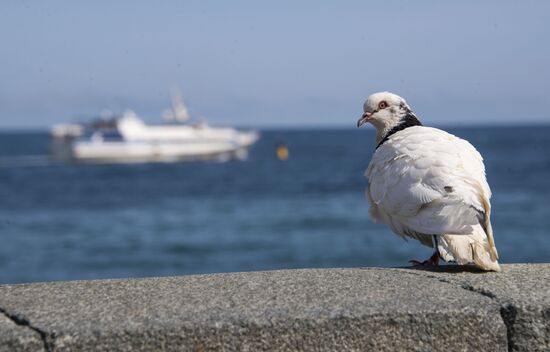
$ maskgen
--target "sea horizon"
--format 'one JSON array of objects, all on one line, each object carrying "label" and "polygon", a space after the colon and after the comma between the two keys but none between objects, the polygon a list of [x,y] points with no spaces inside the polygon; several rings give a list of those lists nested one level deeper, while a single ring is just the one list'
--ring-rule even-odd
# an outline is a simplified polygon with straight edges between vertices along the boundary
[{"label": "sea horizon", "polygon": [[[221,125],[211,121],[207,121],[211,126],[232,127],[239,129],[255,129],[260,131],[285,130],[353,130],[357,129],[356,122],[352,119],[349,124],[336,124],[324,123],[316,125],[310,124],[292,124],[270,125],[266,124],[256,125],[252,125],[240,124],[232,125],[225,123]],[[462,129],[475,128],[503,128],[526,127],[546,127],[550,126],[550,117],[548,121],[528,121],[519,123],[515,121],[507,121],[500,123],[493,122],[483,123],[485,122],[474,123],[470,122],[466,123],[440,122],[432,124],[425,123],[426,126],[444,129],[453,129],[458,128]],[[50,126],[8,126],[0,127],[0,133],[40,133],[44,132],[48,133],[54,124]],[[148,124],[162,124],[162,121],[158,122],[144,121]],[[60,124],[67,123],[83,123],[74,121],[72,122],[60,122]],[[365,130],[375,130],[371,127],[363,128]]]}]

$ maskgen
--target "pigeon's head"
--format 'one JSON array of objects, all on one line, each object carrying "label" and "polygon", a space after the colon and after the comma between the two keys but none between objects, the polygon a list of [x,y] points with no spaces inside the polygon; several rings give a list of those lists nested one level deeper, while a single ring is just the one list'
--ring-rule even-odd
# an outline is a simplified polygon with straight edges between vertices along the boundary
[{"label": "pigeon's head", "polygon": [[379,92],[369,96],[365,102],[363,108],[364,112],[360,119],[358,120],[357,125],[359,127],[365,123],[370,122],[377,130],[379,135],[384,135],[393,128],[399,125],[407,114],[412,114],[411,110],[404,99],[397,95],[389,92]]}]

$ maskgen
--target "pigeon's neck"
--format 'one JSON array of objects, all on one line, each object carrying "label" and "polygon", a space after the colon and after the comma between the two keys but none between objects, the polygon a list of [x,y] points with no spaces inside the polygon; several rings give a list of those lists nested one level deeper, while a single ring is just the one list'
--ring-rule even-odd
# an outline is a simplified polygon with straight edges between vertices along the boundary
[{"label": "pigeon's neck", "polygon": [[390,136],[396,133],[409,127],[418,126],[422,126],[422,124],[415,115],[412,111],[408,111],[400,117],[397,123],[391,126],[384,126],[384,128],[377,129],[377,133],[376,140],[377,145],[375,149],[377,149],[384,143],[388,140]]}]

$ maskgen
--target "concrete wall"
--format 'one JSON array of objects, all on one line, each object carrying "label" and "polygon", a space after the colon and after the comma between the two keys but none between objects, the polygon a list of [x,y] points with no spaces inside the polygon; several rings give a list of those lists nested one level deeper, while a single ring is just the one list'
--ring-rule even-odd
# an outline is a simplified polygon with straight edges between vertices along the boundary
[{"label": "concrete wall", "polygon": [[148,351],[152,350],[205,351],[326,351],[359,350],[382,351],[398,350],[417,351],[550,351],[550,264],[516,265],[503,265],[503,273],[482,273],[455,267],[444,267],[436,271],[408,269],[387,269],[377,268],[274,271],[142,279],[60,282],[42,284],[0,285],[0,351]]}]

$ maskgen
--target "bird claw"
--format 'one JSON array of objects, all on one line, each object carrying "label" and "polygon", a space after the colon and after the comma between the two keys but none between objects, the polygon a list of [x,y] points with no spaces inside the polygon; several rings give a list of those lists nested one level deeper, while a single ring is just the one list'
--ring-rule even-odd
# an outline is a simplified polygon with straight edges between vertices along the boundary
[{"label": "bird claw", "polygon": [[438,263],[435,263],[429,260],[420,261],[416,260],[409,260],[409,263],[413,266],[438,266]]},{"label": "bird claw", "polygon": [[437,251],[431,256],[431,257],[426,260],[422,261],[414,260],[410,260],[409,263],[411,263],[412,266],[438,266],[439,264],[439,255]]}]

